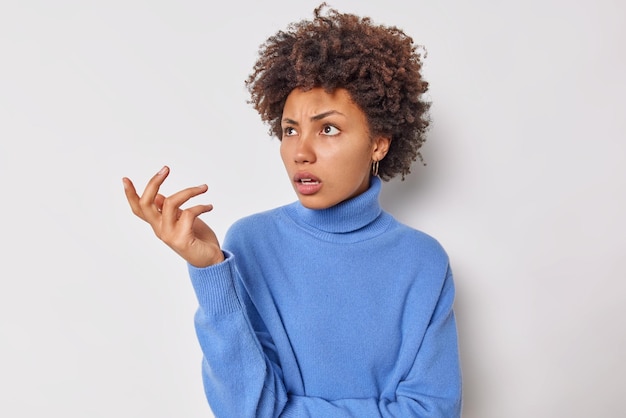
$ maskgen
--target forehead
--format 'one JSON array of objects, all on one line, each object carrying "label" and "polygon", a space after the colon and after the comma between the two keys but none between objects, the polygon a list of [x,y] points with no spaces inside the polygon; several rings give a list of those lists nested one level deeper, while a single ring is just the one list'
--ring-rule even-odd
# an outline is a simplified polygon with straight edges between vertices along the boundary
[{"label": "forehead", "polygon": [[298,88],[291,91],[287,98],[283,111],[283,115],[292,114],[294,116],[299,113],[303,113],[309,115],[314,115],[332,110],[336,110],[342,113],[360,113],[360,109],[353,101],[347,90],[339,88],[331,92],[326,91],[322,88],[317,87],[309,90],[305,90]]}]

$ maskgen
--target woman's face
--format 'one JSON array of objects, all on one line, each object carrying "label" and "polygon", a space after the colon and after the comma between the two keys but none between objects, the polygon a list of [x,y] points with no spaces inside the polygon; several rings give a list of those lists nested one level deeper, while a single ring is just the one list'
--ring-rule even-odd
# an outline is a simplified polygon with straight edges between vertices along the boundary
[{"label": "woman's face", "polygon": [[338,89],[330,94],[320,87],[305,91],[296,88],[289,94],[283,110],[282,121],[282,139],[280,149],[282,159],[302,206],[312,209],[325,209],[362,193],[368,189],[372,161],[382,159],[389,148],[389,139],[384,137],[370,138],[366,117],[359,107],[353,103],[346,89]]}]

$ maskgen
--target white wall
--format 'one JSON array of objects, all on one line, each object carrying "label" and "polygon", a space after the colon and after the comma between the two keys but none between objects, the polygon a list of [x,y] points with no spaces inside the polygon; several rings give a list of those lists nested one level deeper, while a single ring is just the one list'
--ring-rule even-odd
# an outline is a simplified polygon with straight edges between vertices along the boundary
[{"label": "white wall", "polygon": [[[38,416],[89,417],[210,417],[201,387],[200,355],[192,325],[195,302],[183,262],[153,236],[148,226],[132,216],[123,196],[121,176],[129,176],[141,185],[165,163],[173,169],[165,191],[208,182],[210,189],[205,200],[215,204],[215,211],[204,216],[221,237],[235,218],[294,200],[277,153],[278,145],[247,103],[243,82],[254,61],[259,43],[289,22],[310,16],[316,1],[228,2],[212,7],[201,1],[153,2],[136,0],[89,2],[63,0],[7,2],[0,6],[0,218],[2,248],[0,276],[0,415],[15,418]],[[331,5],[401,27],[429,49],[425,73],[431,83],[434,126],[423,152],[428,166],[417,166],[405,182],[393,181],[383,188],[383,205],[402,221],[436,236],[449,251],[456,274],[458,319],[465,386],[465,418],[570,417],[618,417],[623,410],[626,340],[622,319],[626,313],[623,261],[626,255],[626,103],[626,33],[623,23],[626,7],[617,1],[529,1],[506,5],[483,1],[387,1],[369,5],[362,1],[336,0]]]}]

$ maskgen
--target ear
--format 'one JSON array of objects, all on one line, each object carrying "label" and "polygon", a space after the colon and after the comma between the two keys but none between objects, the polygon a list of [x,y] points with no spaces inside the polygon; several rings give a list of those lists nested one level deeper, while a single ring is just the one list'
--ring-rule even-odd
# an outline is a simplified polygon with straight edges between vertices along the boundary
[{"label": "ear", "polygon": [[374,139],[372,150],[372,161],[379,161],[383,159],[386,155],[389,149],[391,141],[391,138],[384,136],[379,136]]}]

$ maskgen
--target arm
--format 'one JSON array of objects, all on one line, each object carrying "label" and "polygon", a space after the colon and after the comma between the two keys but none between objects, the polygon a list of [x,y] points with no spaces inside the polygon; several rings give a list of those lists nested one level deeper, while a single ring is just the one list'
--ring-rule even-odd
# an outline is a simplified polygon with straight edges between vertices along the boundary
[{"label": "arm", "polygon": [[234,283],[236,275],[232,257],[227,261],[214,233],[198,216],[211,210],[213,205],[196,205],[184,210],[180,207],[191,199],[207,191],[207,185],[188,188],[166,197],[159,193],[159,189],[169,174],[169,167],[163,167],[148,183],[142,195],[138,195],[131,179],[123,178],[125,195],[134,214],[151,226],[156,236],[187,261],[199,303],[196,319],[197,334],[205,356],[203,371],[207,396],[217,416],[238,418],[275,417],[286,402],[286,394],[282,384],[280,370],[266,353],[271,353],[271,341],[266,334],[254,332],[239,300]]},{"label": "arm", "polygon": [[224,262],[212,267],[200,269],[189,265],[189,273],[199,304],[195,319],[196,332],[204,356],[202,373],[206,397],[216,418],[237,418],[278,417],[287,402],[287,394],[282,381],[282,375],[271,340],[268,334],[252,328],[244,307],[236,288],[237,273],[232,254],[225,252],[226,258]]}]

